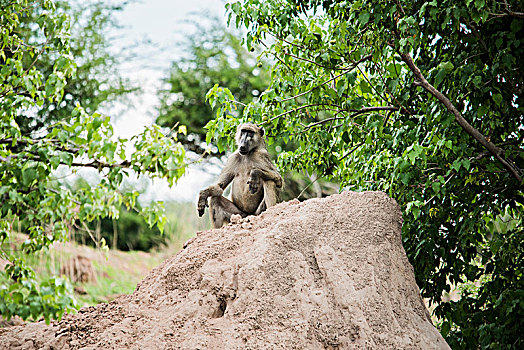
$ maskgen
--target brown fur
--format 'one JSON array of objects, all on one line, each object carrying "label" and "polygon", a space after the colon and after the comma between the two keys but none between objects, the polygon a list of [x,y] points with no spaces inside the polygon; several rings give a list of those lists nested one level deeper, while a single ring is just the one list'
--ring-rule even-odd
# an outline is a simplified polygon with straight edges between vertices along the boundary
[{"label": "brown fur", "polygon": [[[282,179],[276,168],[270,159],[264,139],[264,129],[251,123],[246,123],[238,126],[236,135],[237,149],[228,159],[225,166],[220,175],[217,183],[201,191],[197,203],[199,216],[203,215],[206,206],[209,206],[212,225],[216,228],[220,227],[229,222],[232,215],[237,214],[243,217],[250,215],[257,215],[277,203],[277,188],[282,188]],[[224,189],[231,183],[231,200],[222,196]]]}]

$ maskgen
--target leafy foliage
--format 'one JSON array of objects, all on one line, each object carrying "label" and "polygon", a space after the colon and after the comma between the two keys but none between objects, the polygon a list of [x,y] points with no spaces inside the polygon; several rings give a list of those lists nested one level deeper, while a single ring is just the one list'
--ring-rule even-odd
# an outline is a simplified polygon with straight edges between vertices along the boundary
[{"label": "leafy foliage", "polygon": [[[36,321],[40,316],[44,317],[46,322],[49,323],[51,318],[60,319],[64,312],[73,310],[76,305],[76,301],[72,295],[72,286],[66,279],[55,277],[51,277],[38,283],[35,275],[33,271],[25,265],[23,259],[15,259],[12,264],[6,265],[5,274],[9,280],[14,281],[8,284],[1,283],[0,288],[0,311],[3,317],[9,319],[14,315],[18,315],[24,319],[31,318]],[[3,283],[4,276],[0,279]]]},{"label": "leafy foliage", "polygon": [[[153,126],[128,140],[115,137],[108,117],[95,113],[89,114],[78,103],[60,118],[41,112],[69,104],[65,90],[76,68],[70,49],[70,19],[66,12],[57,10],[55,4],[48,0],[36,1],[17,0],[1,2],[0,17],[2,22],[0,36],[0,109],[0,196],[2,203],[0,210],[0,241],[5,242],[13,230],[12,223],[23,220],[28,239],[17,248],[28,254],[47,248],[54,242],[65,240],[69,229],[76,221],[88,222],[105,217],[117,218],[122,205],[134,209],[138,191],[121,191],[120,185],[125,177],[132,174],[166,178],[171,185],[184,173],[184,148],[177,140],[177,130],[169,137],[165,137],[158,126]],[[24,258],[16,259],[9,246],[1,245],[2,258],[7,261],[0,288],[2,297],[0,311],[7,317],[17,314],[25,318],[43,315],[48,322],[51,317],[60,317],[63,311],[74,306],[73,298],[68,297],[69,290],[62,280],[53,278],[47,281],[35,282],[33,271],[24,264]],[[74,192],[62,184],[55,174],[59,167],[75,172],[80,168],[96,168],[102,177],[99,183],[89,188]],[[157,224],[161,231],[165,221],[160,207],[143,208],[142,212],[149,225]],[[36,33],[28,38],[21,25],[30,18],[35,19],[30,29]]]},{"label": "leafy foliage", "polygon": [[[110,242],[113,249],[118,249],[124,251],[136,250],[147,251],[167,244],[168,237],[155,226],[152,227],[148,225],[142,216],[135,212],[127,210],[125,206],[119,210],[118,220],[110,218],[104,218],[99,221],[91,223],[87,228],[92,232],[98,232],[98,235],[106,242]],[[97,241],[93,241],[92,237],[85,238],[85,232],[81,230],[76,230],[74,240],[93,246],[97,246]],[[141,206],[138,206],[139,211]]]},{"label": "leafy foliage", "polygon": [[[312,0],[307,2],[243,0],[226,4],[229,20],[246,28],[245,43],[248,48],[265,47],[264,54],[275,60],[269,88],[243,110],[242,120],[251,119],[269,128],[269,137],[297,145],[296,149],[280,153],[280,169],[315,172],[351,190],[382,190],[398,201],[404,213],[403,242],[423,295],[435,305],[434,314],[440,320],[441,332],[453,348],[523,347],[523,310],[522,251],[523,227],[509,224],[503,230],[492,230],[500,221],[497,215],[509,214],[513,221],[522,218],[524,201],[522,184],[524,124],[522,93],[523,72],[520,58],[524,53],[520,43],[524,33],[522,3],[515,1],[494,2],[478,1],[350,1]],[[208,123],[208,139],[214,138],[220,149],[232,144],[231,131],[239,121],[231,112],[234,108],[229,90],[216,85],[207,96],[218,117]],[[455,286],[480,286],[473,291],[466,289],[458,302],[444,303],[441,295]]]},{"label": "leafy foliage", "polygon": [[[114,54],[110,53],[109,49],[112,43],[106,36],[108,31],[118,28],[118,24],[114,21],[114,13],[122,9],[122,5],[109,5],[103,1],[86,2],[74,1],[55,1],[56,12],[68,14],[70,26],[67,33],[69,50],[68,57],[74,57],[75,68],[74,73],[70,75],[64,85],[61,100],[44,100],[41,107],[29,119],[27,114],[20,114],[15,120],[23,132],[29,132],[41,128],[52,121],[67,119],[79,102],[88,114],[96,112],[101,104],[124,98],[128,93],[138,90],[130,82],[117,74],[119,58]],[[42,8],[36,6],[20,18],[20,22],[16,31],[23,43],[38,43],[40,39],[40,28],[34,24],[42,21]],[[42,75],[45,79],[53,74],[56,55],[53,51],[44,50],[39,53],[38,60],[34,60],[28,55],[23,56],[22,61],[25,66],[33,65]]]},{"label": "leafy foliage", "polygon": [[[268,86],[268,75],[262,69],[263,63],[256,63],[256,58],[243,47],[235,34],[227,30],[218,18],[211,18],[209,26],[201,26],[195,23],[196,32],[188,37],[185,42],[179,44],[183,57],[173,62],[169,75],[165,80],[166,89],[160,91],[160,100],[159,115],[156,120],[158,124],[167,127],[180,124],[187,126],[190,137],[180,139],[191,150],[201,154],[206,150],[199,147],[205,134],[204,126],[213,118],[213,111],[205,101],[205,96],[208,90],[216,83],[229,87],[233,99],[249,102]],[[242,111],[242,105],[235,105],[233,111]]]}]

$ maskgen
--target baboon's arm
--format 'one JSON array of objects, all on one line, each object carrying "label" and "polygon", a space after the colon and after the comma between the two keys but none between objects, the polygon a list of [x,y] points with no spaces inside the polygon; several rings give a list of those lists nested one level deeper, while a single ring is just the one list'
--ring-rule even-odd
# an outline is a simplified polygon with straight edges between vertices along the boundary
[{"label": "baboon's arm", "polygon": [[208,187],[201,191],[200,190],[197,206],[199,216],[204,215],[205,207],[208,206],[207,199],[211,196],[220,196],[223,194],[223,190],[230,184],[236,174],[233,172],[235,159],[232,157],[230,157],[220,175],[217,184]]},{"label": "baboon's arm", "polygon": [[275,166],[271,160],[269,154],[266,150],[260,150],[257,155],[254,162],[256,165],[253,167],[251,176],[254,180],[256,179],[252,177],[257,177],[265,181],[274,181],[278,188],[282,188],[282,178]]},{"label": "baboon's arm", "polygon": [[209,187],[201,191],[200,192],[200,198],[206,197],[202,199],[205,201],[210,196],[219,196],[223,194],[223,190],[231,183],[235,176],[234,170],[236,165],[237,159],[233,156],[231,156],[226,163],[223,169],[218,178],[217,184],[209,186]]},{"label": "baboon's arm", "polygon": [[234,173],[235,166],[234,162],[230,162],[228,161],[225,166],[221,173],[217,182],[217,186],[218,186],[223,190],[231,183],[235,176],[235,171]]},{"label": "baboon's arm", "polygon": [[279,189],[282,187],[282,178],[280,174],[276,170],[268,169],[255,168],[251,170],[251,177],[257,177],[261,179],[265,182],[268,181],[273,181]]},{"label": "baboon's arm", "polygon": [[265,150],[261,150],[255,154],[251,160],[253,165],[248,182],[250,192],[253,194],[259,191],[260,187],[267,182],[273,182],[277,188],[282,188],[283,183],[281,176],[272,162],[267,151]]}]

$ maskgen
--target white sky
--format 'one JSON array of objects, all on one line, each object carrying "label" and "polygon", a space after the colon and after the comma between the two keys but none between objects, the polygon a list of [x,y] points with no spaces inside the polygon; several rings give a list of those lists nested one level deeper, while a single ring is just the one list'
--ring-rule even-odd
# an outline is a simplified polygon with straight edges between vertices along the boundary
[{"label": "white sky", "polygon": [[[192,16],[190,14],[206,11],[211,15],[224,18],[225,10],[225,0],[142,0],[128,5],[117,17],[118,21],[124,27],[119,32],[117,46],[126,47],[147,38],[151,40],[155,45],[163,50],[144,52],[144,57],[130,60],[124,63],[122,67],[122,73],[127,77],[139,83],[143,90],[142,94],[133,101],[133,106],[120,106],[104,112],[112,116],[120,114],[120,110],[125,109],[124,113],[114,121],[115,133],[122,137],[129,137],[142,131],[145,125],[149,125],[155,120],[158,101],[156,90],[161,84],[161,79],[167,75],[173,59],[184,53],[178,51],[174,43],[181,41],[190,28],[184,21]],[[195,201],[199,190],[214,181],[218,175],[219,167],[206,164],[206,173],[196,167],[190,167],[185,174],[173,188],[169,188],[167,182],[156,179],[151,183],[150,190],[145,193],[144,200],[166,200]]]}]

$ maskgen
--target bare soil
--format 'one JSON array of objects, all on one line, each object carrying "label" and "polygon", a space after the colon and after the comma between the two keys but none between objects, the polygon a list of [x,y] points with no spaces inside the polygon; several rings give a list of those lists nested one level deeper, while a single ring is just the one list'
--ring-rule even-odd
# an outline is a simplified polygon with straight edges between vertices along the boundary
[{"label": "bare soil", "polygon": [[345,193],[326,198],[286,202],[271,208],[260,216],[239,219],[224,228],[200,232],[184,249],[155,268],[137,287],[133,294],[121,296],[110,303],[84,308],[74,315],[66,315],[63,319],[48,326],[41,322],[0,329],[0,348],[13,349],[450,349],[432,323],[414,279],[413,271],[401,243],[401,212],[396,202],[380,192]]}]

